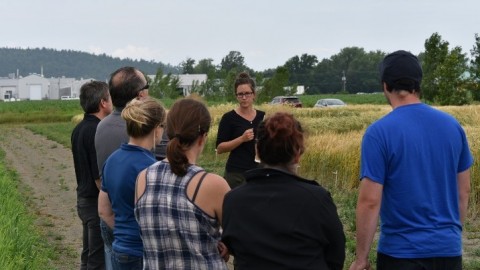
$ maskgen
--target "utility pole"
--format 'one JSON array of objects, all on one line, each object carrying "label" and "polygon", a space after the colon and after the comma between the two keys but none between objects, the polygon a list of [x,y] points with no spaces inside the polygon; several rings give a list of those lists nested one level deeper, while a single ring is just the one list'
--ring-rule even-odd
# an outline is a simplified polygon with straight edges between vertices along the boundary
[{"label": "utility pole", "polygon": [[343,73],[342,77],[343,89],[343,93],[346,93],[346,77],[344,69],[342,72]]}]

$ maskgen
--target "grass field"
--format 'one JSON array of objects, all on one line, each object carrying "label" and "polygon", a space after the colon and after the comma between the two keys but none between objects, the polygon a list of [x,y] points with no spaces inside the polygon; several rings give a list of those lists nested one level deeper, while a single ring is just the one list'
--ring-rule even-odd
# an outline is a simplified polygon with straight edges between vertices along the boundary
[{"label": "grass field", "polygon": [[[307,178],[314,179],[331,191],[339,211],[347,238],[347,259],[345,264],[347,267],[353,258],[355,246],[354,238],[355,224],[356,189],[358,182],[360,151],[360,142],[366,127],[374,121],[391,111],[389,105],[374,105],[370,104],[385,104],[383,95],[373,94],[369,95],[328,95],[328,97],[340,98],[348,103],[348,107],[333,109],[319,109],[309,108],[319,99],[327,96],[301,96],[305,108],[295,109],[288,107],[264,105],[256,106],[269,114],[281,110],[291,111],[300,121],[306,129],[307,137],[307,150],[301,160],[299,174]],[[44,108],[51,116],[47,121],[35,114],[44,114],[40,105],[35,107],[36,113],[32,114],[29,109],[19,109],[23,105],[20,101],[14,111],[15,121],[8,118],[0,119],[0,123],[9,123],[16,122],[25,123],[28,128],[51,139],[59,142],[69,148],[70,144],[70,134],[75,124],[71,119],[73,115],[81,115],[81,110],[77,101],[68,101],[68,105],[52,103],[53,108]],[[227,155],[216,155],[214,143],[221,115],[237,106],[231,103],[209,106],[213,121],[211,130],[208,135],[208,142],[198,164],[209,170],[222,175]],[[480,159],[480,105],[458,107],[439,107],[439,109],[448,112],[457,118],[465,128],[475,160]],[[477,161],[472,168],[472,188],[469,212],[466,227],[469,231],[480,233],[480,226],[477,220],[480,213],[480,169]],[[480,250],[466,251],[477,255],[466,261],[464,269],[480,269]],[[170,100],[163,103],[168,105],[173,104]],[[5,109],[0,102],[0,112]],[[64,114],[70,117],[66,121]],[[62,103],[67,101],[58,101]]]},{"label": "grass field", "polygon": [[36,229],[34,225],[35,217],[29,212],[25,203],[25,198],[18,192],[18,180],[16,174],[3,166],[4,153],[0,151],[0,269],[10,270],[25,269],[52,269],[49,265],[50,260],[55,259],[55,252],[46,243]]}]

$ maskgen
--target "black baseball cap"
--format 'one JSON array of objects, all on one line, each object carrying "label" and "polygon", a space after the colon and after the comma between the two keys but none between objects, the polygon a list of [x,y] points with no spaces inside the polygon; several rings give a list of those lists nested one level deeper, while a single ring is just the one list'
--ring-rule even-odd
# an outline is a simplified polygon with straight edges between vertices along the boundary
[{"label": "black baseball cap", "polygon": [[380,69],[381,81],[387,83],[390,88],[398,90],[420,90],[420,85],[423,74],[422,69],[417,57],[409,52],[400,50],[387,55],[380,64]]}]

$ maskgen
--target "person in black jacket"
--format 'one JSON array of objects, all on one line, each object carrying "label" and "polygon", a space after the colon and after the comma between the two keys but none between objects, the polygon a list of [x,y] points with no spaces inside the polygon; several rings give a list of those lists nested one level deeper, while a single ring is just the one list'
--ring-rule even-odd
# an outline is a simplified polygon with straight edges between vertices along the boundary
[{"label": "person in black jacket", "polygon": [[289,113],[279,112],[260,123],[257,133],[257,151],[263,167],[245,172],[246,184],[230,191],[225,197],[223,207],[223,234],[222,239],[235,259],[235,269],[342,269],[345,258],[345,237],[342,224],[338,216],[336,207],[328,191],[314,181],[304,179],[296,175],[299,160],[304,151],[304,136],[300,123]]}]

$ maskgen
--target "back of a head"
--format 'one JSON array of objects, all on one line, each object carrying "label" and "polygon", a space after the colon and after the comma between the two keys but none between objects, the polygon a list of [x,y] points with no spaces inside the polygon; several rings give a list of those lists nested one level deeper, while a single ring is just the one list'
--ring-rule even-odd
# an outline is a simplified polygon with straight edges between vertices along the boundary
[{"label": "back of a head", "polygon": [[277,112],[260,123],[257,129],[257,145],[258,155],[261,161],[267,165],[289,165],[298,154],[303,154],[304,150],[304,137],[303,130],[300,123],[294,118],[292,114],[284,112]]},{"label": "back of a head", "polygon": [[193,144],[199,136],[202,136],[209,131],[211,123],[211,116],[205,104],[197,100],[186,98],[176,101],[170,109],[167,118],[167,123],[166,130],[169,140],[167,147],[167,158],[171,166],[172,170],[176,175],[183,176],[186,174],[189,163],[185,153]]},{"label": "back of a head", "polygon": [[148,135],[153,130],[158,126],[164,124],[166,119],[166,112],[162,105],[152,98],[147,97],[140,99],[136,98],[130,101],[122,111],[121,116],[126,121],[127,133],[130,137],[137,138],[142,138]]},{"label": "back of a head", "polygon": [[145,86],[145,79],[143,74],[138,70],[132,67],[122,67],[111,74],[109,82],[109,87],[113,105],[117,108],[121,108],[125,107],[128,102],[137,97],[139,90]]},{"label": "back of a head", "polygon": [[235,81],[234,88],[235,94],[239,85],[248,84],[250,85],[252,92],[256,93],[255,92],[255,82],[246,72],[242,72],[240,73],[239,73]]},{"label": "back of a head", "polygon": [[411,93],[415,92],[420,93],[420,86],[423,74],[422,69],[417,57],[409,52],[401,50],[386,55],[380,66],[381,81],[387,83],[387,89],[389,92],[394,91],[400,91],[404,90]]},{"label": "back of a head", "polygon": [[81,86],[80,91],[80,103],[85,113],[90,114],[99,112],[100,108],[99,106],[102,100],[108,100],[109,96],[109,91],[108,86],[106,83],[98,81],[93,81],[85,83]]}]

